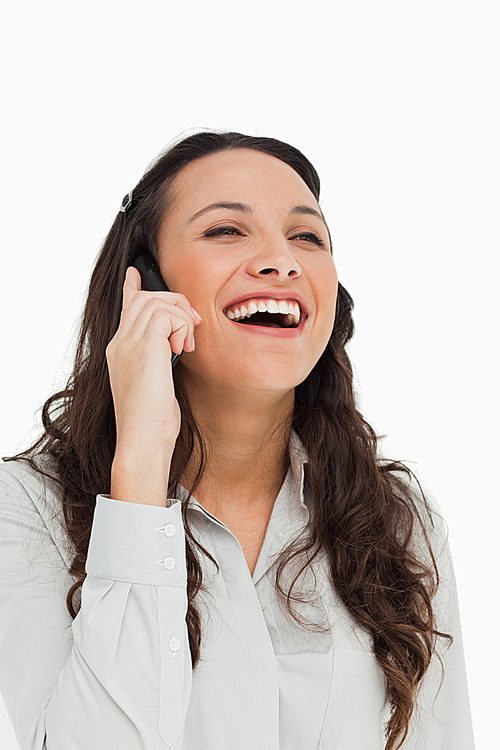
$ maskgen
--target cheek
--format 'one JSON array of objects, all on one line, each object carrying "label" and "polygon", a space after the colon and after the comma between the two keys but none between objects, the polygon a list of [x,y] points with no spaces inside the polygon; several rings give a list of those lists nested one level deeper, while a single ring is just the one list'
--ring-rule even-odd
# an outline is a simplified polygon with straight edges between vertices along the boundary
[{"label": "cheek", "polygon": [[185,295],[189,302],[200,314],[203,319],[207,315],[211,315],[219,291],[223,286],[234,269],[228,268],[227,259],[221,259],[188,245],[174,248],[164,248],[161,255],[161,268],[165,275],[165,279],[170,281],[168,285],[171,290]]},{"label": "cheek", "polygon": [[337,285],[331,299],[330,316],[331,321],[330,328],[330,334],[333,329],[335,321],[336,313],[336,309],[338,293],[338,288]]},{"label": "cheek", "polygon": [[328,333],[328,338],[333,330],[335,319],[336,306],[338,293],[338,278],[335,266],[329,268],[325,271],[321,284],[318,289],[318,302],[324,313],[322,317],[322,326]]},{"label": "cheek", "polygon": [[166,252],[162,259],[161,268],[163,277],[171,291],[184,295],[192,306],[198,311],[202,318],[204,317],[201,307],[206,308],[207,297],[212,290],[211,281],[213,277],[208,268],[204,268],[202,264],[197,260],[171,253],[168,257]]}]

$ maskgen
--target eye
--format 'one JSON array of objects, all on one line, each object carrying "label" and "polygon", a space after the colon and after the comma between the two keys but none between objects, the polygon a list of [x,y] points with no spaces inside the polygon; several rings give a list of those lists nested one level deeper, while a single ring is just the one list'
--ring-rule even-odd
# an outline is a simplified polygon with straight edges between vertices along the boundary
[{"label": "eye", "polygon": [[307,232],[292,236],[292,239],[304,239],[309,242],[311,242],[320,246],[324,246],[325,243],[319,238],[319,236],[312,232]]},{"label": "eye", "polygon": [[237,234],[242,236],[242,232],[238,229],[232,226],[220,226],[207,230],[203,235],[207,237]]}]

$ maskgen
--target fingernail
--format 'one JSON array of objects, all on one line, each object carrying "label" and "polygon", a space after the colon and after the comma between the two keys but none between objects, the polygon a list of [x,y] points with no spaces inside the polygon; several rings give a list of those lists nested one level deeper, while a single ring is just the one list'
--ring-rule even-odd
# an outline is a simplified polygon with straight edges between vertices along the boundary
[{"label": "fingernail", "polygon": [[191,306],[191,309],[194,315],[201,321],[202,321],[202,319],[198,312]]},{"label": "fingernail", "polygon": [[192,332],[189,337],[190,343],[191,346],[193,351],[195,350],[195,342],[194,335]]}]

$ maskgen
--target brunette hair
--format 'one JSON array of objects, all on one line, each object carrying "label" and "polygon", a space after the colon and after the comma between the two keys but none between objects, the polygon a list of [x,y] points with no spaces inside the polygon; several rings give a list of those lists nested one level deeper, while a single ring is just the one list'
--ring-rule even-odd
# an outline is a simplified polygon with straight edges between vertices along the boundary
[{"label": "brunette hair", "polygon": [[[440,580],[427,532],[433,528],[430,509],[423,492],[418,500],[411,485],[413,474],[402,462],[384,460],[377,455],[378,436],[357,409],[353,384],[353,370],[345,347],[355,331],[352,317],[353,299],[339,283],[334,329],[325,351],[308,377],[296,388],[293,425],[308,454],[305,489],[315,504],[308,536],[283,552],[276,570],[276,589],[291,615],[306,628],[307,624],[293,612],[293,589],[301,573],[297,574],[287,592],[281,583],[284,567],[293,559],[299,559],[302,573],[320,551],[327,554],[332,584],[355,621],[372,636],[374,654],[385,675],[391,711],[386,728],[386,750],[400,747],[407,735],[418,688],[435,651],[437,637],[452,638],[437,630],[431,602]],[[157,239],[160,223],[169,205],[169,189],[182,168],[192,161],[223,150],[249,148],[272,155],[294,168],[319,202],[320,182],[315,168],[299,150],[277,139],[214,131],[195,133],[175,144],[155,160],[134,189],[131,206],[118,213],[96,261],[81,322],[73,370],[65,389],[49,397],[42,409],[43,434],[29,449],[3,460],[25,460],[40,473],[58,480],[65,526],[75,551],[70,572],[76,580],[67,593],[66,605],[72,618],[77,615],[97,494],[109,487],[116,442],[115,415],[106,361],[106,348],[119,326],[125,271],[139,254],[148,253],[158,262]],[[182,415],[182,426],[172,465],[169,495],[176,490],[194,447],[200,457],[197,476],[190,491],[195,491],[206,465],[206,447],[174,369],[175,384]],[[187,515],[187,503],[183,503],[186,543],[188,611],[186,616],[193,670],[199,661],[203,627],[195,596],[203,586],[201,567],[197,551],[210,557],[192,536]],[[50,473],[34,460],[39,455],[49,456],[55,470]],[[415,534],[424,542],[419,548],[413,545]]]}]

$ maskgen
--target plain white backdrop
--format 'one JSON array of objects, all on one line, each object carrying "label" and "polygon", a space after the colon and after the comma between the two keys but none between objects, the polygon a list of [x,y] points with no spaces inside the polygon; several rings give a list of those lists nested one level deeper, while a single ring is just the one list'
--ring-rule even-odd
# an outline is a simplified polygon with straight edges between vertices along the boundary
[{"label": "plain white backdrop", "polygon": [[[322,182],[322,207],[331,228],[339,279],[354,297],[356,333],[350,349],[357,376],[360,409],[385,440],[386,455],[407,461],[436,496],[448,523],[459,591],[477,750],[490,750],[496,735],[497,707],[490,675],[498,674],[497,640],[498,430],[498,293],[500,237],[499,7],[497,2],[446,0],[322,2],[178,3],[89,0],[84,4],[49,1],[10,3],[2,22],[3,119],[2,154],[1,397],[0,456],[13,455],[38,435],[40,406],[67,377],[79,317],[93,263],[125,193],[134,186],[151,159],[175,137],[204,127],[277,137],[300,148],[318,169]],[[0,720],[0,750],[18,750],[4,705]]]}]

